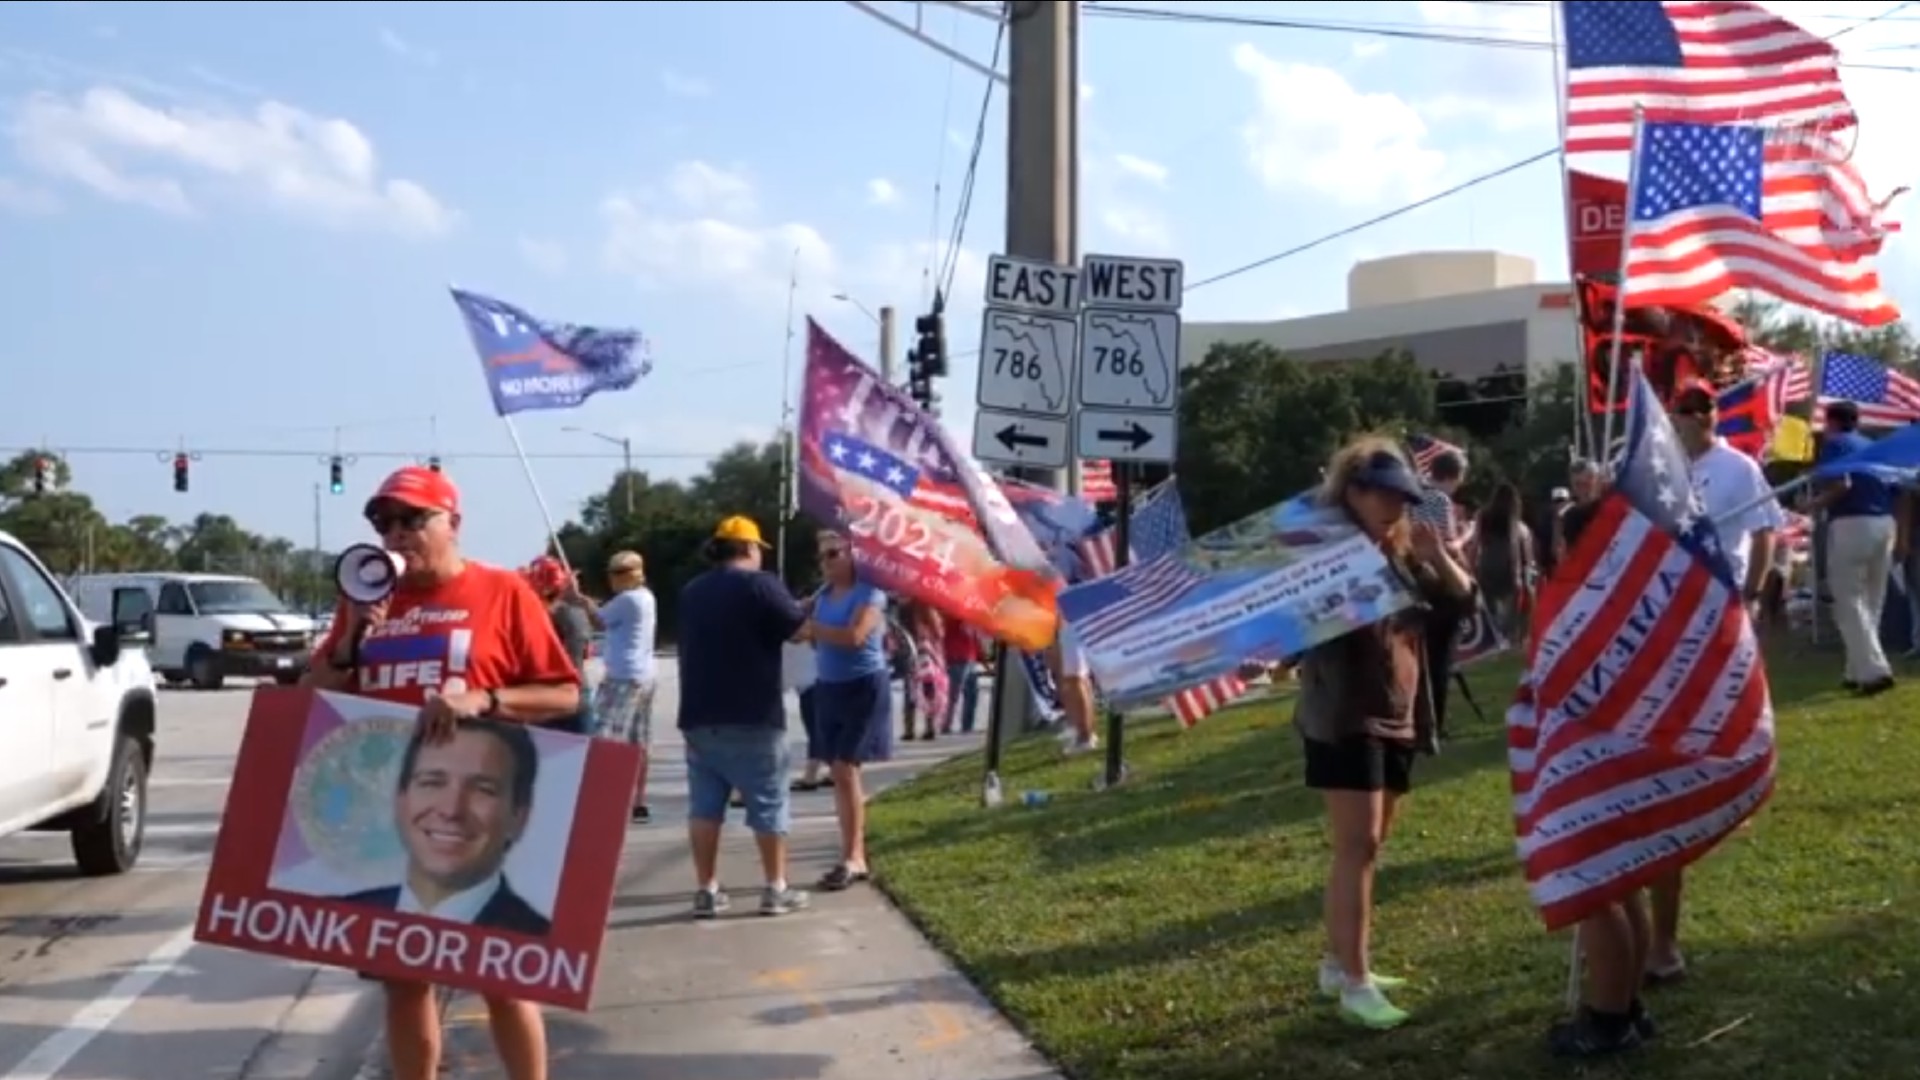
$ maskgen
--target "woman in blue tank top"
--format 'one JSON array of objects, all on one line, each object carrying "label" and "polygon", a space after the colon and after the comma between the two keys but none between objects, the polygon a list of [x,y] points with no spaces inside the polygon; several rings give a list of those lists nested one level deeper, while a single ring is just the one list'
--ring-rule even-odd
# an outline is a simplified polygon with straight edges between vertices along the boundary
[{"label": "woman in blue tank top", "polygon": [[887,760],[891,751],[891,689],[884,645],[886,594],[858,579],[847,537],[824,531],[818,535],[818,549],[825,585],[812,602],[810,636],[816,647],[816,679],[812,693],[818,744],[832,775],[836,811],[842,839],[841,861],[819,882],[822,889],[839,890],[869,878],[865,847],[865,800],[860,769],[865,762]]}]

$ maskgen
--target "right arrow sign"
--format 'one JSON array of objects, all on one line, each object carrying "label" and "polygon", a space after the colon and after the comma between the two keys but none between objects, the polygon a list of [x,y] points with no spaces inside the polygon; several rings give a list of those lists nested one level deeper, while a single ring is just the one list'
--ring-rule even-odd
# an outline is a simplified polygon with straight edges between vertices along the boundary
[{"label": "right arrow sign", "polygon": [[1160,463],[1173,463],[1177,450],[1177,422],[1174,415],[1167,413],[1130,412],[1082,409],[1077,416],[1076,451],[1080,458],[1105,458],[1122,461]]}]

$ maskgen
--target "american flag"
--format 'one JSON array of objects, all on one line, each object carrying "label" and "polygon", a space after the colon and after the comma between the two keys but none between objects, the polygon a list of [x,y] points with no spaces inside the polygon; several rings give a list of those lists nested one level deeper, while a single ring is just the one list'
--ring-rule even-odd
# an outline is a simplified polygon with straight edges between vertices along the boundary
[{"label": "american flag", "polygon": [[1562,4],[1568,65],[1566,152],[1629,151],[1632,143],[1633,110],[1638,105],[1649,122],[1817,124],[1833,131],[1857,122],[1838,75],[1839,55],[1835,47],[1755,3],[1732,0],[1648,2],[1644,0],[1570,0]]},{"label": "american flag", "polygon": [[1449,453],[1465,458],[1465,452],[1459,447],[1433,436],[1422,434],[1409,434],[1406,440],[1412,463],[1419,476],[1424,479],[1429,478],[1432,465],[1441,457]]},{"label": "american flag", "polygon": [[928,470],[917,467],[887,450],[845,433],[828,432],[823,441],[823,448],[828,461],[837,469],[885,487],[906,503],[961,521],[971,522],[975,519],[958,484],[938,479]]},{"label": "american flag", "polygon": [[1635,372],[1628,446],[1612,489],[1536,603],[1532,624],[1534,656],[1506,718],[1518,845],[1529,890],[1549,930],[1569,926],[1653,880],[1702,858],[1762,805],[1772,790],[1776,766],[1773,714],[1760,648],[1725,554],[1689,483],[1688,461],[1645,377]]},{"label": "american flag", "polygon": [[1920,381],[1868,358],[1844,353],[1829,353],[1823,359],[1817,403],[1820,407],[1819,422],[1824,425],[1824,407],[1836,401],[1848,401],[1856,404],[1862,424],[1872,426],[1898,426],[1920,419]]},{"label": "american flag", "polygon": [[1081,495],[1088,501],[1096,503],[1114,501],[1117,497],[1117,490],[1113,476],[1112,463],[1107,461],[1091,460],[1083,463]]},{"label": "american flag", "polygon": [[1769,190],[1769,176],[1806,165],[1777,163],[1766,151],[1768,132],[1760,127],[1669,123],[1645,123],[1635,161],[1637,183],[1630,195],[1629,246],[1622,297],[1643,305],[1704,305],[1736,288],[1750,288],[1860,325],[1877,326],[1898,320],[1900,311],[1881,290],[1879,277],[1857,247],[1835,247],[1832,229],[1809,228]]},{"label": "american flag", "polygon": [[1756,378],[1762,381],[1771,411],[1774,416],[1784,415],[1786,407],[1812,396],[1812,381],[1810,369],[1804,357],[1797,354],[1782,355],[1758,346],[1747,346],[1741,353],[1743,368],[1749,378]]},{"label": "american flag", "polygon": [[[1145,563],[1178,552],[1188,543],[1187,508],[1171,478],[1152,490],[1129,522],[1127,545],[1134,553],[1128,563]],[[1166,698],[1167,709],[1187,729],[1246,694],[1246,680],[1235,675],[1224,675]],[[1103,528],[1079,544],[1082,564],[1088,580],[1114,574],[1117,537],[1115,528]],[[1178,575],[1166,575],[1164,584],[1173,584]],[[1102,611],[1097,619],[1103,619],[1111,611]]]},{"label": "american flag", "polygon": [[1780,530],[1779,538],[1789,551],[1798,554],[1811,551],[1812,523],[1810,516],[1791,511],[1785,511],[1786,526]]}]

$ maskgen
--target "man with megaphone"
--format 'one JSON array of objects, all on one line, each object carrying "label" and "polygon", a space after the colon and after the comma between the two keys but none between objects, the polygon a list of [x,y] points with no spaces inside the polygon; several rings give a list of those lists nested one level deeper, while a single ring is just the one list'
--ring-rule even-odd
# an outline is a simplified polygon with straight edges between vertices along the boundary
[{"label": "man with megaphone", "polygon": [[[380,549],[349,551],[335,568],[342,594],[338,612],[306,678],[307,685],[416,706],[424,738],[431,744],[452,744],[463,721],[481,719],[511,723],[542,723],[571,715],[580,708],[580,675],[559,641],[545,607],[518,572],[466,560],[459,550],[460,505],[458,491],[445,475],[426,468],[406,466],[389,476],[365,506],[366,519],[381,542]],[[441,1028],[432,985],[388,980],[386,988],[386,1031],[394,1080],[435,1080],[441,1063]],[[534,1003],[488,997],[487,1004],[493,1038],[509,1080],[548,1080],[547,1049],[543,1017]],[[506,762],[471,761],[475,776]],[[407,883],[402,885],[417,901],[434,891]],[[403,821],[400,839],[411,848],[414,829]],[[493,740],[470,740],[469,745],[485,749]],[[496,839],[476,835],[475,845]]]}]

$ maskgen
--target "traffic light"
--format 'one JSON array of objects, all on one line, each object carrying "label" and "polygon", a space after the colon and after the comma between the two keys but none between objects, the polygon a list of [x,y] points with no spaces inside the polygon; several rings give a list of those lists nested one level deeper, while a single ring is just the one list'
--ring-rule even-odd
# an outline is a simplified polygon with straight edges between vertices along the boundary
[{"label": "traffic light", "polygon": [[344,478],[344,462],[342,456],[335,455],[330,458],[329,465],[330,489],[331,493],[338,495],[343,493],[345,489]]},{"label": "traffic light", "polygon": [[911,398],[924,411],[937,417],[939,397],[933,386],[931,373],[928,368],[926,356],[917,348],[908,352],[908,374],[907,387]]},{"label": "traffic light", "polygon": [[914,349],[928,378],[946,377],[949,373],[944,327],[944,316],[937,312],[916,317],[915,328],[917,340]]},{"label": "traffic light", "polygon": [[50,457],[39,457],[35,459],[32,480],[33,492],[37,495],[45,495],[57,485],[54,462]]},{"label": "traffic light", "polygon": [[439,473],[442,471],[442,463],[439,455],[431,455],[428,459],[427,466],[432,472]]},{"label": "traffic light", "polygon": [[188,492],[190,487],[189,462],[189,456],[185,453],[177,453],[173,459],[173,488],[176,492],[183,493]]}]

